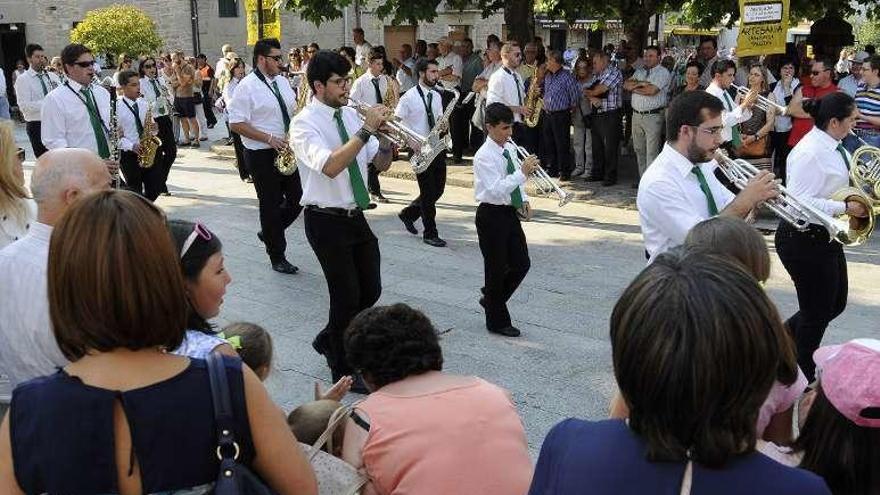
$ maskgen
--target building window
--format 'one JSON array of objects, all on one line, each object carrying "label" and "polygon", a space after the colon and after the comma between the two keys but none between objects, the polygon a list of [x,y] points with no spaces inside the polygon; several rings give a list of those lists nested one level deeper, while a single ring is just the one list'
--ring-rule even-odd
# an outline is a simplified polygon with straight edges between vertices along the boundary
[{"label": "building window", "polygon": [[219,4],[218,11],[219,9],[219,17],[238,17],[238,0],[218,0]]}]

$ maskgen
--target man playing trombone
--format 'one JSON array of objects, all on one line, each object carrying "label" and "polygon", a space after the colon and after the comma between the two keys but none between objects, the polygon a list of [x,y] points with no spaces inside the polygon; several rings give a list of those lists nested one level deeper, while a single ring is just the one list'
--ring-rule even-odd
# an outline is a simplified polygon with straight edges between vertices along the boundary
[{"label": "man playing trombone", "polygon": [[487,105],[485,112],[487,139],[474,156],[474,181],[475,199],[479,203],[475,220],[480,249],[484,260],[484,284],[479,302],[485,311],[487,331],[509,337],[519,336],[521,331],[512,325],[507,303],[528,272],[530,264],[526,240],[517,212],[523,210],[527,218],[531,216],[531,209],[523,186],[528,178],[538,167],[538,159],[532,154],[516,165],[517,147],[509,141],[513,133],[514,115],[511,109],[502,103],[496,102]]},{"label": "man playing trombone", "polygon": [[[436,61],[422,59],[414,66],[419,79],[417,85],[402,95],[395,111],[396,116],[406,125],[420,135],[427,136],[444,114],[440,93],[435,89],[439,76],[439,68]],[[398,214],[407,231],[413,234],[419,233],[414,224],[420,217],[424,228],[423,235],[424,243],[437,247],[446,247],[446,242],[439,237],[435,219],[436,213],[436,203],[444,192],[446,180],[446,162],[445,153],[441,152],[424,172],[418,174],[417,179],[420,195]]]},{"label": "man playing trombone", "polygon": [[722,185],[713,172],[718,166],[712,157],[724,140],[722,115],[725,107],[717,97],[702,91],[685,92],[672,101],[666,116],[667,140],[662,151],[646,171],[639,184],[637,199],[640,223],[648,259],[652,260],[659,254],[683,242],[689,230],[699,222],[717,215],[726,215],[746,218],[755,207],[779,194],[774,175],[765,171],[759,172],[735,195]]}]

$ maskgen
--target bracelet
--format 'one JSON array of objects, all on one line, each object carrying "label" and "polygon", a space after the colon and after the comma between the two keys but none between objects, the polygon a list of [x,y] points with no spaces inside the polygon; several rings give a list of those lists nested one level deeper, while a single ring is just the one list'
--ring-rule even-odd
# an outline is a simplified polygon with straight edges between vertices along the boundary
[{"label": "bracelet", "polygon": [[273,137],[270,133],[265,133],[267,136],[266,144],[270,144],[271,146],[271,141]]},{"label": "bracelet", "polygon": [[365,127],[361,127],[354,135],[359,139],[365,144],[369,141],[370,137],[372,137],[372,132]]}]

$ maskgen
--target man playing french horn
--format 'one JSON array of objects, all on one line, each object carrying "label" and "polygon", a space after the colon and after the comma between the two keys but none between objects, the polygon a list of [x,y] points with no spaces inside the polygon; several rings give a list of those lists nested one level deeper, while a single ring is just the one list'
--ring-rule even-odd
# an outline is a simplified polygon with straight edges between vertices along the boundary
[{"label": "man playing french horn", "polygon": [[241,80],[228,107],[228,116],[231,130],[241,136],[244,149],[244,160],[252,176],[258,199],[261,229],[257,236],[265,245],[273,271],[292,275],[299,270],[287,260],[285,231],[295,220],[302,210],[300,203],[302,192],[300,175],[297,171],[279,170],[276,166],[276,157],[290,151],[287,137],[296,101],[296,97],[287,79],[280,75],[282,60],[279,40],[269,38],[260,40],[254,45],[254,71]]}]

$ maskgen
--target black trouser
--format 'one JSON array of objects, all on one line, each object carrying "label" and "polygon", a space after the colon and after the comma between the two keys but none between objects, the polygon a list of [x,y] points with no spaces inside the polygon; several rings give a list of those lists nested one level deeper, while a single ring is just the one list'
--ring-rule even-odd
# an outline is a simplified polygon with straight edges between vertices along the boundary
[{"label": "black trouser", "polygon": [[120,168],[125,179],[127,189],[143,196],[151,201],[155,201],[161,191],[161,183],[163,171],[157,167],[157,160],[154,160],[153,166],[149,168],[144,168],[140,167],[137,154],[130,151],[122,151],[120,155]]},{"label": "black trouser", "polygon": [[606,181],[616,181],[618,176],[618,163],[620,150],[621,128],[621,111],[617,109],[606,112],[593,114],[591,132],[593,160],[593,165],[591,176],[595,178],[602,178]]},{"label": "black trouser", "polygon": [[572,169],[571,148],[571,113],[568,109],[552,112],[543,112],[541,119],[541,127],[543,131],[543,163],[546,167],[548,173],[554,176],[558,174],[564,177],[570,177]]},{"label": "black trouser", "polygon": [[[524,123],[520,122],[514,122],[512,132],[512,138],[515,143],[520,146],[526,147],[528,149],[526,145],[527,135],[527,128]],[[488,138],[488,131],[486,134],[486,138]]]},{"label": "black trouser", "polygon": [[454,119],[451,123],[450,131],[452,135],[453,146],[452,153],[455,162],[459,162],[465,149],[469,147],[471,127],[470,122],[475,110],[473,100],[467,104],[458,106],[453,114]]},{"label": "black trouser", "polygon": [[243,181],[251,176],[244,156],[244,147],[242,143],[241,137],[239,134],[229,131],[232,137],[234,150],[236,158],[236,164],[241,180]]},{"label": "black trouser", "polygon": [[[202,87],[203,103],[203,109],[205,116],[207,126],[213,127],[217,122],[216,116],[214,115],[212,98],[210,96],[211,81],[203,81]],[[205,135],[204,130],[201,135]]]},{"label": "black trouser", "polygon": [[343,376],[354,372],[345,360],[343,333],[354,316],[364,309],[371,307],[381,296],[380,257],[378,242],[362,213],[352,217],[338,216],[307,208],[304,215],[305,234],[322,268],[328,288],[330,303],[328,323],[316,337],[313,346],[325,356],[332,373],[334,382]]},{"label": "black trouser", "polygon": [[36,158],[38,158],[48,150],[43,144],[41,140],[41,121],[30,121],[26,123],[26,131],[33,150]]},{"label": "black trouser", "polygon": [[530,260],[525,236],[515,209],[511,206],[495,205],[481,202],[476,211],[476,228],[484,265],[484,281],[483,294],[487,329],[496,330],[511,326],[510,316],[506,303],[521,283],[530,268]]},{"label": "black trouser", "polygon": [[812,225],[804,232],[798,231],[782,220],[775,234],[775,242],[778,255],[793,281],[796,289],[799,309],[786,323],[796,342],[799,364],[810,382],[815,378],[815,364],[813,360],[813,353],[820,345],[827,326],[832,320],[842,313],[846,306],[848,289],[847,264],[841,244],[829,241],[829,235],[825,229]]},{"label": "black trouser", "polygon": [[302,196],[301,178],[297,170],[290,176],[283,176],[273,164],[278,153],[273,149],[252,150],[245,148],[244,153],[245,161],[253,179],[259,203],[259,213],[263,240],[271,261],[274,263],[285,259],[286,244],[285,229],[293,223],[303,209],[299,202]]},{"label": "black trouser", "polygon": [[[453,161],[458,162],[461,156],[462,152],[468,141],[462,139],[462,134],[458,128],[458,123],[461,118],[462,111],[460,107],[454,107],[449,118],[449,126],[451,134]],[[442,105],[444,112],[448,105],[453,103],[454,92],[448,91],[441,91],[441,97]],[[437,115],[437,120],[441,117]]]},{"label": "black trouser", "polygon": [[381,195],[381,189],[378,171],[373,163],[368,163],[368,177],[367,184],[369,193],[375,195]]},{"label": "black trouser", "polygon": [[770,134],[771,140],[771,144],[773,152],[773,173],[776,175],[777,179],[781,179],[783,184],[786,182],[786,164],[787,158],[792,148],[787,142],[791,131],[781,132],[774,132]]},{"label": "black trouser", "polygon": [[158,130],[158,136],[162,143],[158,151],[154,165],[160,171],[161,171],[158,184],[162,192],[167,192],[167,181],[172,165],[176,159],[177,153],[177,145],[174,136],[172,121],[170,116],[155,117]]},{"label": "black trouser", "polygon": [[414,222],[421,217],[424,229],[423,235],[425,239],[439,237],[435,219],[436,213],[436,203],[444,192],[446,181],[446,165],[444,153],[440,153],[426,170],[417,176],[420,195],[401,211],[401,217]]}]

